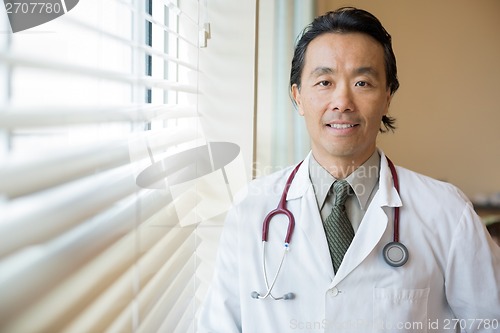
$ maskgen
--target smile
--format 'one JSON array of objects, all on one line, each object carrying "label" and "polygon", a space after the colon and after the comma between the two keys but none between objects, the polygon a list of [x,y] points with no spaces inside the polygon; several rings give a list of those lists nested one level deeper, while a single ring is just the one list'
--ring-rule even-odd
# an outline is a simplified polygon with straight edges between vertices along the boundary
[{"label": "smile", "polygon": [[328,126],[335,129],[346,129],[351,128],[357,126],[357,124],[327,124],[327,126]]}]

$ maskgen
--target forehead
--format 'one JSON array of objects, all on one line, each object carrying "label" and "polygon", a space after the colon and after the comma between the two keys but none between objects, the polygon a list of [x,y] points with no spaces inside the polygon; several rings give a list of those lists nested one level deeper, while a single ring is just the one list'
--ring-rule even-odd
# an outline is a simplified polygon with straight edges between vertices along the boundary
[{"label": "forehead", "polygon": [[312,68],[321,67],[335,69],[353,69],[361,67],[370,67],[376,70],[385,69],[384,50],[381,44],[371,36],[361,33],[326,33],[318,36],[310,42],[306,50],[305,56],[304,69],[307,73]]}]

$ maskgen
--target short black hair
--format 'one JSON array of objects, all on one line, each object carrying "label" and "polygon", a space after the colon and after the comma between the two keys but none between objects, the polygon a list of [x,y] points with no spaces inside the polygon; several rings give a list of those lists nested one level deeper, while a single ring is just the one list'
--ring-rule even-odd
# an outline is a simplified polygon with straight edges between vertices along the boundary
[{"label": "short black hair", "polygon": [[[374,15],[364,10],[352,7],[342,7],[336,10],[328,12],[314,19],[314,21],[307,26],[298,37],[291,66],[290,79],[290,89],[296,84],[300,90],[301,82],[301,77],[304,66],[306,50],[310,42],[317,37],[326,33],[346,33],[357,32],[366,34],[372,37],[382,45],[384,52],[385,67],[387,83],[387,87],[392,95],[396,92],[399,87],[399,82],[397,76],[396,58],[392,48],[392,40],[390,35]],[[383,115],[382,122],[386,130],[381,128],[380,131],[384,132],[395,129],[395,118]]]}]

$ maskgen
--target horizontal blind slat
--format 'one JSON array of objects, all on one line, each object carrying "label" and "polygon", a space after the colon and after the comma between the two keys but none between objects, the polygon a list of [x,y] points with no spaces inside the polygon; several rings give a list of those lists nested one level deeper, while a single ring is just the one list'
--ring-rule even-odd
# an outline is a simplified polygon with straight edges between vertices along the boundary
[{"label": "horizontal blind slat", "polygon": [[[154,282],[149,282],[146,287],[140,290],[138,295],[134,294],[131,289],[131,282],[138,281],[142,278],[142,271],[132,267],[130,271],[125,275],[110,288],[93,304],[87,309],[68,326],[65,331],[74,333],[99,332],[123,332],[129,330],[131,321],[130,318],[132,311],[138,306],[138,311],[142,312],[143,307],[148,305],[147,301],[144,303],[140,301],[151,283],[157,283],[161,276],[161,283],[167,286],[170,285],[177,275],[181,267],[183,267],[193,253],[186,248],[192,246],[193,237],[191,228],[177,228],[173,230],[176,234],[168,235],[172,241],[172,245],[177,247],[171,252],[171,256],[158,271],[154,278]],[[160,289],[155,289],[153,296],[157,297]]]},{"label": "horizontal blind slat", "polygon": [[[100,217],[79,225],[75,228],[53,240],[36,247],[32,247],[9,258],[0,263],[0,271],[4,271],[0,279],[0,293],[2,297],[0,304],[0,323],[7,322],[7,318],[13,317],[33,302],[43,296],[48,291],[52,289],[69,276],[137,227],[141,220],[149,218],[168,203],[162,200],[153,201],[142,207],[139,216],[137,212],[136,197],[130,197],[130,203],[117,208],[116,218],[110,218],[108,214],[104,214]],[[35,271],[39,273],[34,282],[30,273]]]},{"label": "horizontal blind slat", "polygon": [[[143,321],[137,331],[138,333],[159,332],[162,324],[169,328],[176,327],[183,312],[189,303],[186,294],[190,294],[194,296],[195,288],[195,280],[194,271],[196,259],[194,254],[184,264],[182,268],[179,268],[175,278],[164,290],[164,292],[159,299],[154,308]],[[189,252],[193,253],[194,250]]]},{"label": "horizontal blind slat", "polygon": [[[128,154],[128,148],[126,144],[122,143],[109,143],[107,144],[102,144],[96,147],[87,147],[80,151],[70,151],[65,154],[59,154],[53,157],[32,161],[25,163],[8,163],[0,168],[0,193],[11,199],[30,194],[46,189],[49,189],[58,185],[93,174],[97,168],[104,170],[120,166],[130,161]],[[2,220],[8,220],[9,214],[5,214]]]},{"label": "horizontal blind slat", "polygon": [[181,66],[194,71],[198,71],[199,70],[197,66],[197,64],[184,61],[178,58],[170,56],[169,54],[159,50],[147,45],[143,45],[141,46],[137,46],[137,49],[144,51],[144,54],[158,57],[162,58],[165,62],[170,62],[175,63]]},{"label": "horizontal blind slat", "polygon": [[101,79],[130,84],[147,88],[159,88],[165,90],[169,90],[194,94],[198,93],[197,87],[193,85],[184,84],[176,82],[172,82],[162,79],[158,79],[145,75],[135,75],[124,72],[113,71],[87,66],[59,62],[46,59],[39,59],[24,55],[9,53],[0,53],[0,62],[4,62],[13,66],[29,67],[43,70],[47,70],[61,73],[67,75],[77,75]]},{"label": "horizontal blind slat", "polygon": [[[84,309],[95,301],[106,289],[111,287],[135,262],[138,258],[139,252],[145,252],[143,256],[167,257],[164,262],[168,261],[169,254],[174,252],[181,238],[177,232],[171,233],[173,226],[169,226],[175,213],[172,205],[168,204],[169,199],[160,191],[148,191],[140,194],[137,200],[129,200],[127,204],[95,220],[95,223],[109,225],[108,230],[112,230],[117,225],[136,225],[138,229],[133,228],[122,238],[115,243],[106,248],[104,252],[98,255],[64,281],[55,286],[48,295],[40,299],[30,298],[29,303],[24,305],[23,313],[19,316],[11,319],[7,331],[25,332],[38,331],[54,332],[69,324],[78,314],[79,310]],[[142,237],[141,248],[137,248],[137,232],[157,227],[162,224],[164,233],[148,233],[146,237]],[[137,219],[135,212],[138,201],[146,204],[141,206],[141,216]],[[78,252],[78,248],[65,248],[64,251]],[[65,307],[58,306],[64,301]],[[160,247],[160,251],[153,249]]]},{"label": "horizontal blind slat", "polygon": [[[196,310],[202,302],[199,302],[195,297],[190,297],[190,299],[186,300],[187,304],[183,310],[183,312],[179,314],[179,318],[170,328],[168,325],[169,323],[166,319],[158,331],[159,332],[169,331],[175,333],[196,332],[197,323],[195,319]],[[196,285],[196,291],[200,288]],[[195,279],[194,283],[197,283]]]},{"label": "horizontal blind slat", "polygon": [[[83,31],[94,33],[106,38],[120,43],[123,45],[127,45],[136,48],[144,48],[130,39],[105,30],[97,26],[88,23],[82,20],[77,19],[70,15],[66,15],[58,19],[60,24],[68,24],[79,28]],[[198,47],[197,39],[192,40],[187,36],[182,35],[156,19],[151,15],[142,12],[138,12],[134,6],[122,3],[128,8],[131,13],[137,16],[137,18],[149,22],[170,35],[175,37],[185,42],[192,47]],[[166,6],[174,10],[174,12],[179,16],[186,17],[190,23],[198,28],[200,28],[197,21],[181,10],[176,5]]]},{"label": "horizontal blind slat", "polygon": [[[131,151],[134,139],[130,139],[124,142],[113,142],[91,147],[85,147],[80,150],[71,149],[46,158],[25,162],[17,163],[9,162],[0,167],[0,195],[10,198],[15,198],[43,190],[52,188],[65,183],[94,174],[98,170],[103,171],[131,163]],[[199,133],[193,129],[181,129],[169,133],[147,132],[139,139],[144,140],[153,139],[150,144],[150,149],[163,149],[199,138]],[[8,213],[6,212],[1,220],[7,220]],[[158,139],[154,139],[154,135],[162,134]]]},{"label": "horizontal blind slat", "polygon": [[[189,46],[197,48],[198,46],[198,40],[196,39],[192,40],[188,37],[180,34],[175,31],[169,27],[155,19],[154,17],[148,14],[143,14],[143,15],[145,19],[169,34],[169,35],[174,36],[186,43]],[[196,36],[192,38],[198,37],[198,35],[194,35]]]},{"label": "horizontal blind slat", "polygon": [[184,11],[175,3],[171,0],[159,0],[167,7],[168,7],[170,11],[171,11],[178,16],[183,17],[184,17],[193,23],[191,24],[198,25],[198,17],[194,18]]},{"label": "horizontal blind slat", "polygon": [[[0,235],[9,235],[9,237],[4,236],[0,245],[0,258],[29,245],[40,244],[63,233],[80,223],[84,220],[96,215],[118,201],[141,189],[136,184],[133,175],[126,173],[110,173],[91,180],[85,179],[81,181],[84,183],[72,184],[68,188],[59,189],[50,195],[44,193],[40,196],[34,196],[24,199],[20,203],[5,205],[4,212],[9,215],[0,224]],[[189,192],[179,196],[175,202],[182,201],[184,197],[192,198]],[[33,220],[32,216],[37,216],[37,220]],[[194,200],[193,207],[197,204]],[[29,234],[25,230],[30,230]],[[183,202],[184,206],[188,203]]]},{"label": "horizontal blind slat", "polygon": [[65,107],[57,106],[53,107],[43,106],[31,107],[33,108],[7,107],[0,111],[0,128],[6,128],[10,129],[21,128],[26,128],[49,127],[67,125],[98,124],[113,122],[149,122],[153,120],[161,120],[185,118],[199,116],[194,106],[144,104],[136,106],[125,106]]},{"label": "horizontal blind slat", "polygon": [[[83,180],[86,184],[81,183],[76,186],[66,188],[51,194],[44,193],[40,196],[33,196],[17,206],[13,214],[0,224],[0,235],[9,235],[9,237],[3,237],[0,247],[0,257],[4,256],[31,245],[41,244],[58,235],[62,235],[73,227],[79,225],[85,220],[97,214],[121,199],[134,193],[138,188],[135,183],[133,175],[128,174],[111,177],[105,175],[91,182]],[[71,192],[78,189],[76,193]]]}]

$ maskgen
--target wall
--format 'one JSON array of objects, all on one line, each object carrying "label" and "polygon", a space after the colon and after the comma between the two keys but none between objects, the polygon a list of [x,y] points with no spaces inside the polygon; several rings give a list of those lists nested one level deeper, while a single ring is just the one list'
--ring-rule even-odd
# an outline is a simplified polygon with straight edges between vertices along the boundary
[{"label": "wall", "polygon": [[432,0],[410,1],[388,0],[381,1],[365,0],[337,1],[317,0],[317,14],[342,6],[351,5],[368,10],[378,17],[392,36],[398,64],[398,72],[401,86],[393,99],[390,111],[397,119],[398,128],[394,134],[380,135],[379,144],[391,158],[401,165],[430,176],[452,182],[472,198],[479,193],[491,194],[500,190],[500,177],[498,173],[500,165],[500,105],[497,100],[500,86],[500,67],[498,63],[500,56],[500,1],[494,0]]},{"label": "wall", "polygon": [[[200,89],[201,95],[199,99],[201,118],[201,125],[208,141],[223,141],[237,144],[241,148],[240,156],[243,161],[246,177],[242,184],[251,179],[254,149],[254,116],[256,92],[255,83],[257,0],[236,1],[232,0],[209,0],[207,18],[211,25],[211,37],[206,48],[200,49]],[[221,214],[200,224],[197,228],[197,236],[202,243],[197,253],[203,264],[197,270],[197,278],[200,284],[196,292],[199,306],[206,294],[212,278],[219,238],[221,232],[225,214]],[[209,196],[207,201],[210,205],[214,203],[213,198]],[[228,178],[232,187],[231,178],[235,179],[229,173]],[[241,174],[238,169],[236,176]]]},{"label": "wall", "polygon": [[200,49],[200,89],[201,93],[200,102],[201,122],[204,133],[209,141],[225,141],[238,144],[245,164],[248,180],[250,179],[253,159],[253,136],[255,97],[256,8],[256,0],[235,1],[229,0],[209,0],[207,18],[211,25],[211,39],[208,40],[207,47]]}]

